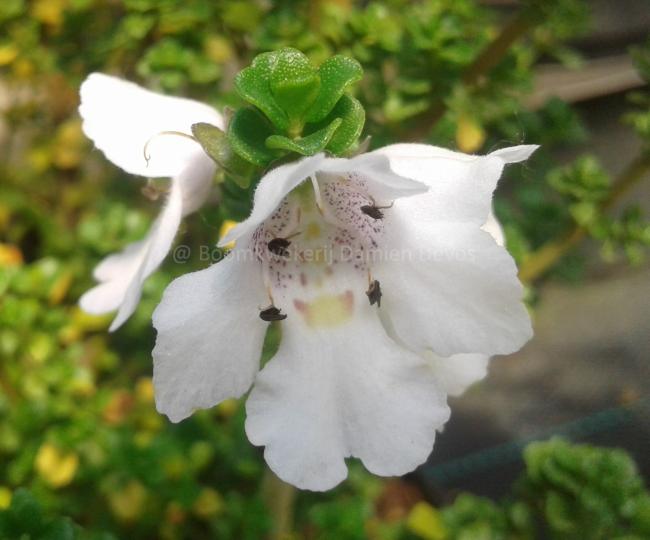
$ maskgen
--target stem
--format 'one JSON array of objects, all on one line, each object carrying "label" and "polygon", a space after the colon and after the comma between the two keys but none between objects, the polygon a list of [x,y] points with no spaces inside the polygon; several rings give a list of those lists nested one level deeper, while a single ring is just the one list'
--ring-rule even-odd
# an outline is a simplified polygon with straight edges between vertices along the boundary
[{"label": "stem", "polygon": [[[541,21],[533,18],[528,11],[522,10],[511,18],[495,38],[483,51],[467,69],[461,79],[463,84],[468,87],[476,86],[482,83],[484,78],[505,56],[513,43],[520,38]],[[412,130],[409,135],[410,140],[419,140],[426,136],[445,113],[444,102],[440,101],[431,105],[424,114],[427,116],[426,120]]]},{"label": "stem", "polygon": [[262,480],[262,496],[269,512],[273,518],[273,522],[270,536],[270,540],[285,540],[291,537],[293,526],[293,505],[296,494],[296,489],[292,486],[282,481],[267,467]]},{"label": "stem", "polygon": [[495,38],[467,69],[462,79],[463,83],[467,86],[473,86],[481,82],[481,79],[499,63],[505,57],[513,43],[515,42],[541,21],[534,21],[527,10],[522,10],[511,18],[501,31]]},{"label": "stem", "polygon": [[[558,262],[589,233],[584,227],[577,225],[560,239],[549,242],[530,255],[524,262],[519,271],[519,277],[523,283],[531,283],[540,278]],[[600,205],[600,210],[602,214],[611,209],[621,198],[626,193],[643,178],[645,173],[650,169],[650,153],[642,153],[632,161],[619,176],[608,196]]]},{"label": "stem", "polygon": [[19,395],[15,388],[11,384],[6,369],[0,368],[0,390],[2,390],[7,398],[11,403],[15,403],[18,399]]}]

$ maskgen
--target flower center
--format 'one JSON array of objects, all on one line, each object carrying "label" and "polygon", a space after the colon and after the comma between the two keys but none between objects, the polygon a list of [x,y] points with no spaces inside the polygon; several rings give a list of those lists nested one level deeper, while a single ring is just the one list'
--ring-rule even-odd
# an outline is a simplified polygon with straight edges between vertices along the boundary
[{"label": "flower center", "polygon": [[272,306],[298,313],[309,327],[331,327],[345,322],[353,316],[356,302],[362,301],[379,304],[381,294],[378,282],[371,277],[371,267],[384,233],[382,207],[378,206],[368,192],[366,181],[354,174],[338,176],[322,175],[302,184],[283,200],[276,211],[253,234],[253,250],[262,267],[266,286]]}]

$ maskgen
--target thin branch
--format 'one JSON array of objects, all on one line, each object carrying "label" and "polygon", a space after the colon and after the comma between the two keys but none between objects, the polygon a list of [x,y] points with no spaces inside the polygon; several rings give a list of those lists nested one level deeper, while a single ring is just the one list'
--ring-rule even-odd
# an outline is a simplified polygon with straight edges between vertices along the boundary
[{"label": "thin branch", "polygon": [[293,529],[293,510],[296,493],[296,489],[292,486],[282,481],[267,467],[262,480],[262,496],[268,510],[273,520],[272,529],[269,538],[272,540],[282,540],[290,537]]},{"label": "thin branch", "polygon": [[[541,21],[535,19],[525,10],[521,10],[508,21],[495,38],[466,70],[461,80],[466,87],[471,87],[480,84],[485,76],[497,65],[503,60],[513,43],[522,37]],[[440,101],[433,104],[421,115],[426,117],[423,122],[409,133],[409,139],[416,141],[425,137],[445,113],[444,102]]]},{"label": "thin branch", "polygon": [[[584,227],[577,225],[560,239],[547,243],[527,258],[522,265],[519,272],[519,277],[523,283],[531,283],[540,278],[558,262],[575,246],[587,236],[588,232]],[[644,178],[645,173],[650,169],[650,153],[641,153],[641,154],[627,166],[615,182],[609,195],[600,205],[600,212],[604,213],[611,209],[631,188]]]},{"label": "thin branch", "polygon": [[11,385],[10,381],[5,369],[0,367],[0,391],[2,391],[10,402],[16,402],[19,397],[17,390]]}]

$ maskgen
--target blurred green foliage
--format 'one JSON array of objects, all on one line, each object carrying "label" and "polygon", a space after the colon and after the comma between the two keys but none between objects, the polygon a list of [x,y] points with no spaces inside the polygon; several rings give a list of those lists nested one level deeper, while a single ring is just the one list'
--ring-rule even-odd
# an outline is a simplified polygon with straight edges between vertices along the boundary
[{"label": "blurred green foliage", "polygon": [[557,439],[544,443],[535,443],[528,446],[524,453],[527,471],[519,486],[520,496],[531,508],[531,513],[539,517],[552,539],[567,539],[588,538],[593,539],[636,538],[640,539],[650,537],[650,494],[645,488],[633,461],[621,450],[607,450],[586,446],[572,446],[564,441]]},{"label": "blurred green foliage", "polygon": [[617,449],[597,448],[585,445],[573,445],[561,439],[552,439],[547,442],[530,443],[524,451],[525,471],[517,481],[512,495],[501,503],[467,494],[459,495],[451,505],[440,510],[415,507],[407,521],[407,529],[417,537],[429,540],[473,540],[477,539],[504,540],[530,540],[541,538],[552,540],[640,540],[650,536],[650,494],[643,484],[634,463],[626,453]]},{"label": "blurred green foliage", "polygon": [[[408,507],[400,514],[382,523],[368,502],[378,494],[373,482],[364,482],[354,470],[350,482],[356,489],[354,495],[339,492],[338,497],[326,503],[310,504],[306,518],[310,521],[304,533],[307,538],[362,540],[369,537],[390,540],[478,540],[533,540],[540,537],[555,540],[642,540],[650,536],[650,493],[646,490],[633,462],[624,451],[571,444],[560,439],[553,440],[528,444],[524,452],[525,471],[518,480],[512,496],[500,503],[468,494],[460,494],[452,504],[439,510],[422,501]],[[11,504],[5,511],[0,511],[0,538],[28,538],[32,540],[111,540],[113,536],[106,532],[84,530],[69,518],[46,512],[30,492],[21,489],[14,494]],[[222,504],[204,498],[200,503],[210,510]],[[232,530],[222,529],[225,538],[258,537],[236,535]],[[308,531],[312,528],[318,531],[316,536]],[[177,519],[183,515],[179,506]],[[184,537],[195,538],[186,531]],[[248,519],[255,519],[254,514],[248,514]]]},{"label": "blurred green foliage", "polygon": [[[554,148],[581,145],[590,137],[575,110],[556,98],[532,112],[521,104],[532,87],[532,66],[543,54],[574,66],[580,59],[565,41],[587,28],[587,3],[577,0],[523,1],[525,37],[507,49],[488,75],[466,85],[466,73],[507,21],[502,12],[470,0],[299,1],[175,0],[2,0],[0,7],[0,504],[0,537],[59,538],[118,538],[263,538],[271,523],[260,497],[261,453],[244,439],[242,406],[232,401],[173,426],[155,412],[152,397],[150,352],[154,341],[149,317],[165,285],[176,275],[208,265],[198,246],[213,245],[223,221],[247,216],[253,185],[219,182],[220,202],[187,219],[181,237],[195,255],[185,265],[168,263],[147,282],[137,314],[116,334],[105,334],[110,318],[85,316],[75,305],[80,294],[92,285],[91,270],[101,258],[142,237],[158,208],[162,182],[145,185],[114,168],[83,137],[77,112],[79,83],[92,71],[115,73],[151,88],[200,99],[223,109],[245,106],[235,91],[235,75],[259,53],[287,46],[301,49],[316,66],[337,53],[357,59],[364,69],[364,79],[348,89],[366,109],[366,131],[373,146],[415,138],[468,152],[486,151],[506,143],[535,142],[544,145],[514,186],[506,179],[495,208],[506,229],[508,247],[521,264],[540,248],[577,224],[602,241],[604,255],[611,259],[622,249],[633,262],[639,260],[650,241],[647,222],[637,209],[628,208],[613,216],[603,214],[601,205],[611,197],[614,183],[592,155],[560,168],[550,156]],[[421,506],[428,538],[525,538],[532,520],[545,523],[556,538],[569,538],[585,519],[597,534],[647,536],[648,502],[628,460],[619,454],[555,444],[531,447],[526,455],[528,469],[518,501],[501,505],[466,495],[442,512]],[[422,529],[409,514],[379,509],[389,487],[353,465],[348,482],[329,494],[300,494],[296,508],[297,529],[304,538],[410,538]],[[646,92],[634,93],[626,120],[650,148],[650,101]],[[650,80],[650,42],[635,52],[641,74]],[[579,493],[570,486],[590,485]]]}]

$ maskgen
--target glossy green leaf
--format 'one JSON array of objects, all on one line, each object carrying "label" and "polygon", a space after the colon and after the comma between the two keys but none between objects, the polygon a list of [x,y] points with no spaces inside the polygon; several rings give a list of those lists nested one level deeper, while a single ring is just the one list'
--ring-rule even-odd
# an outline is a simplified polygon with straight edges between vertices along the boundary
[{"label": "glossy green leaf", "polygon": [[260,54],[256,56],[251,65],[240,72],[235,79],[235,86],[240,97],[261,110],[271,121],[277,127],[283,130],[287,130],[289,126],[289,120],[286,114],[277,104],[271,91],[270,82],[272,74],[278,60],[279,51]]},{"label": "glossy green leaf", "polygon": [[254,168],[251,163],[245,160],[236,153],[232,148],[225,133],[216,126],[206,123],[198,123],[192,125],[192,133],[208,155],[222,168],[227,172],[240,187],[246,187],[249,185],[252,173]]},{"label": "glossy green leaf", "polygon": [[300,139],[291,139],[287,137],[279,135],[272,135],[266,139],[266,144],[269,148],[286,150],[304,155],[313,155],[324,150],[343,121],[339,118],[335,118],[329,125]]},{"label": "glossy green leaf", "polygon": [[330,140],[326,147],[332,154],[339,155],[343,154],[354,146],[362,132],[365,120],[365,111],[360,102],[351,96],[343,95],[327,118],[340,118],[341,122],[339,127]]},{"label": "glossy green leaf", "polygon": [[277,104],[288,116],[290,124],[290,129],[299,131],[302,127],[302,119],[306,111],[314,102],[319,93],[321,82],[318,73],[304,54],[294,49],[287,48],[279,51],[276,62],[272,70],[269,82],[272,94]]},{"label": "glossy green leaf", "polygon": [[320,78],[320,91],[318,96],[309,111],[306,118],[308,122],[318,122],[324,119],[331,111],[349,86],[355,82],[359,81],[363,75],[363,70],[360,64],[354,59],[341,55],[337,55],[322,63],[318,71]]},{"label": "glossy green leaf", "polygon": [[265,142],[268,137],[274,133],[272,127],[269,123],[259,111],[249,108],[244,108],[237,111],[231,121],[227,134],[227,138],[233,150],[242,158],[260,167],[264,167],[279,155],[266,147]]}]

